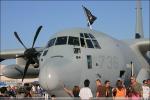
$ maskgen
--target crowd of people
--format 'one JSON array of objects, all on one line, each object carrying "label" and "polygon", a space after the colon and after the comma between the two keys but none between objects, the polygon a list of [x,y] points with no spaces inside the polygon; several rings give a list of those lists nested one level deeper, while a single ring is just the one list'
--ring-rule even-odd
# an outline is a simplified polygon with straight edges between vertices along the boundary
[{"label": "crowd of people", "polygon": [[[92,92],[89,86],[90,86],[90,82],[87,78],[84,82],[84,87],[80,88],[79,86],[74,86],[72,90],[70,90],[64,85],[63,87],[65,92],[71,97],[75,99],[90,100],[90,99],[103,100],[107,99],[120,100],[120,99],[125,100],[123,99],[132,100],[142,100],[140,99],[146,100],[150,100],[150,79],[144,80],[143,79],[143,84],[141,84],[137,82],[135,77],[133,75],[130,79],[130,84],[129,86],[125,86],[124,83],[124,81],[120,79],[116,81],[116,86],[114,87],[111,86],[111,82],[108,80],[107,79],[104,83],[99,79],[95,80],[95,84],[96,88],[95,94],[93,93]],[[23,92],[23,97],[42,97],[54,99],[58,98],[54,95],[49,96],[47,92],[42,89],[39,85],[33,85],[25,84],[23,88],[19,88],[16,86],[11,87],[11,86],[1,88],[0,91],[0,97],[17,97],[17,94],[21,95]]]},{"label": "crowd of people", "polygon": [[84,82],[84,87],[82,87],[81,90],[79,86],[73,86],[75,87],[71,90],[70,90],[65,87],[64,86],[64,91],[70,95],[70,96],[74,98],[74,97],[77,98],[84,100],[89,100],[95,98],[93,99],[102,100],[109,99],[118,100],[122,99],[123,100],[125,99],[130,100],[150,100],[150,79],[144,80],[143,79],[143,84],[141,84],[137,82],[135,77],[133,75],[130,79],[130,84],[129,86],[125,86],[123,81],[121,80],[117,80],[116,85],[117,86],[113,87],[111,86],[111,82],[108,80],[105,81],[103,85],[100,79],[97,79],[96,82],[96,88],[97,88],[95,92],[96,92],[96,94],[95,96],[93,95],[91,90],[89,86],[90,84],[90,82],[87,78]]},{"label": "crowd of people", "polygon": [[24,97],[43,97],[47,96],[48,99],[48,93],[45,93],[47,92],[43,90],[40,86],[41,85],[33,85],[26,83],[28,84],[24,84],[24,86],[19,86],[21,87],[17,86],[13,86],[1,87],[0,90],[0,95],[1,99],[3,97],[15,97],[19,98]]}]

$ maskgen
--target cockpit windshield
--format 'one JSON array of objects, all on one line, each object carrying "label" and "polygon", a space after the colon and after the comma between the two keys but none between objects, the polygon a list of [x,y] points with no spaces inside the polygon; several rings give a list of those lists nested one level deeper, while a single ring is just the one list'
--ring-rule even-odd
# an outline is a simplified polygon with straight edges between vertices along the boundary
[{"label": "cockpit windshield", "polygon": [[86,39],[87,47],[90,48],[94,48],[94,47],[90,39]]},{"label": "cockpit windshield", "polygon": [[86,33],[84,33],[85,38],[89,38],[89,35]]},{"label": "cockpit windshield", "polygon": [[98,40],[92,40],[95,47],[96,48],[100,49],[101,48],[98,42],[96,41]]},{"label": "cockpit windshield", "polygon": [[[80,39],[81,45],[82,47],[93,48],[101,49],[101,48],[98,42],[94,36],[90,33],[80,33]],[[86,46],[85,44],[86,42]]]},{"label": "cockpit windshield", "polygon": [[80,38],[76,37],[69,36],[68,44],[71,45],[79,46],[79,39]]},{"label": "cockpit windshield", "polygon": [[100,45],[99,44],[95,37],[91,34],[89,33],[80,33],[80,37],[68,36],[63,36],[54,38],[49,41],[46,47],[47,47],[47,48],[52,46],[55,45],[66,45],[66,44],[70,45],[79,46],[87,48],[92,48],[101,49]]},{"label": "cockpit windshield", "polygon": [[48,43],[46,47],[47,48],[53,46],[55,42],[56,38],[54,38],[49,41],[48,42]]},{"label": "cockpit windshield", "polygon": [[95,39],[95,37],[91,34],[89,32],[89,37],[90,35],[91,39]]},{"label": "cockpit windshield", "polygon": [[55,45],[63,45],[67,43],[67,36],[62,36],[64,37],[58,37],[56,41]]}]

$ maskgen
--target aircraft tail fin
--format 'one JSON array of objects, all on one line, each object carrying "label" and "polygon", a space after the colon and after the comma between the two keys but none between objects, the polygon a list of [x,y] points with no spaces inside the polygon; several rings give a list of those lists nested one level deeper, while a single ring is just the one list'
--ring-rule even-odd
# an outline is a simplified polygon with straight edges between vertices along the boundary
[{"label": "aircraft tail fin", "polygon": [[135,39],[145,38],[144,37],[143,27],[142,16],[142,12],[141,1],[139,0],[137,0],[136,5],[136,24],[135,35]]}]

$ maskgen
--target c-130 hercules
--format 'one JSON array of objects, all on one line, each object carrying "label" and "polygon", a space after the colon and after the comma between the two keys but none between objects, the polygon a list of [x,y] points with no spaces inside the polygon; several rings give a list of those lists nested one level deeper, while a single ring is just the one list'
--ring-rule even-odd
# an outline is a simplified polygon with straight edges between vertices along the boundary
[{"label": "c-130 hercules", "polygon": [[136,14],[136,30],[135,39],[124,41],[118,40],[107,35],[101,32],[96,31],[91,29],[78,28],[68,29],[57,33],[52,36],[45,47],[39,48],[35,48],[34,45],[42,26],[39,27],[35,35],[33,43],[31,48],[27,48],[23,43],[16,32],[13,32],[15,36],[25,49],[12,50],[4,51],[0,53],[0,60],[2,61],[6,59],[16,59],[17,63],[13,65],[6,66],[2,74],[7,77],[17,79],[22,78],[22,80],[25,78],[32,78],[39,77],[39,82],[42,87],[50,94],[54,94],[57,96],[69,96],[64,92],[62,84],[64,84],[68,87],[72,88],[74,85],[78,85],[83,88],[84,79],[89,79],[91,83],[90,87],[93,93],[96,91],[95,80],[98,78],[104,82],[106,79],[111,81],[112,85],[114,85],[119,76],[121,78],[125,81],[125,84],[129,84],[129,79],[131,75],[135,74],[138,81],[141,82],[145,79],[150,78],[150,40],[144,38],[142,20],[142,12],[141,8],[140,1],[137,1]]}]

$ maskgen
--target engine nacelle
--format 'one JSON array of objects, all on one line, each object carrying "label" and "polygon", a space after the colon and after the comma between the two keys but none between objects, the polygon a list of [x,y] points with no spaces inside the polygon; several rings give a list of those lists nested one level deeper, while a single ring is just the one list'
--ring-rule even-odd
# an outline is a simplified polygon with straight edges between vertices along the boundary
[{"label": "engine nacelle", "polygon": [[[2,74],[6,77],[16,79],[21,79],[23,75],[24,71],[24,66],[26,65],[20,65],[22,66],[15,64],[11,65],[9,65],[4,67],[2,71]],[[34,67],[30,65],[27,71],[25,78],[37,78],[39,74],[39,68],[34,68]]]}]

